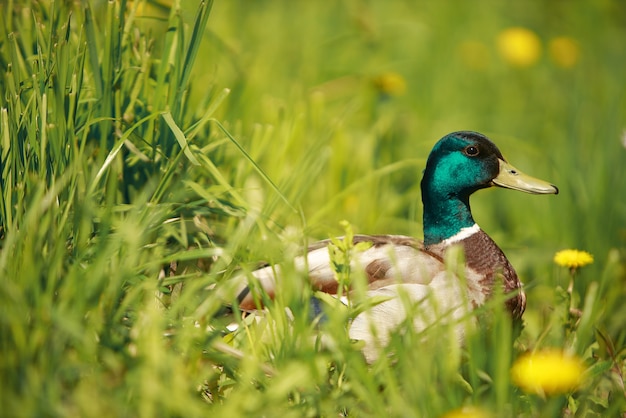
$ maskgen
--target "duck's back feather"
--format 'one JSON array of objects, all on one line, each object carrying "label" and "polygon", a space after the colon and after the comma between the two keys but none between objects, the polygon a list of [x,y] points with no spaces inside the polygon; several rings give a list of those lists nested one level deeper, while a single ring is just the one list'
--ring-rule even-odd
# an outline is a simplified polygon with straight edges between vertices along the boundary
[{"label": "duck's back feather", "polygon": [[[426,285],[430,283],[435,275],[443,269],[443,261],[441,256],[424,248],[421,242],[410,237],[395,235],[378,235],[372,236],[356,235],[353,240],[355,244],[366,242],[372,243],[371,247],[354,253],[351,267],[363,273],[368,282],[369,289],[376,289],[396,283],[409,283]],[[328,247],[330,240],[324,240],[316,243],[309,247],[306,257],[299,257],[294,261],[296,270],[307,273],[313,287],[321,291],[332,294],[337,292],[338,285],[330,258]],[[267,266],[253,272],[254,279],[271,298],[274,294],[276,285],[276,276],[280,276],[280,266]],[[250,291],[250,287],[243,284],[238,297],[241,310],[253,310],[259,307]]]}]

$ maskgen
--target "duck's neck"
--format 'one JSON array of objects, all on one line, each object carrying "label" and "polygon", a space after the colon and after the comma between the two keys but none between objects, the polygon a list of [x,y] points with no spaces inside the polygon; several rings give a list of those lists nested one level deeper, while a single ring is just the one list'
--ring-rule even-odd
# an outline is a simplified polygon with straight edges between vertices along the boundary
[{"label": "duck's neck", "polygon": [[424,210],[423,217],[424,239],[424,244],[428,246],[440,243],[444,241],[449,240],[451,244],[454,237],[474,233],[477,227],[470,211],[469,199],[469,195],[465,196],[448,195],[433,187],[425,186],[422,184],[422,198]]}]

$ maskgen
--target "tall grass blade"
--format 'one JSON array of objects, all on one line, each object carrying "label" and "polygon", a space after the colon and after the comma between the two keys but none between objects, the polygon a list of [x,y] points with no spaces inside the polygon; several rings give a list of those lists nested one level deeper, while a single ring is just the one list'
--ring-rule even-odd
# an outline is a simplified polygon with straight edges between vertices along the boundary
[{"label": "tall grass blade", "polygon": [[179,144],[182,150],[191,163],[195,165],[200,165],[200,164],[191,151],[186,137],[184,133],[178,126],[172,117],[171,113],[167,112],[162,112],[161,116],[165,121]]},{"label": "tall grass blade", "polygon": [[275,192],[287,205],[292,211],[297,212],[297,210],[289,201],[280,190],[279,188],[271,179],[265,172],[257,163],[248,153],[245,149],[230,133],[218,120],[214,119],[210,119],[213,123],[217,125],[222,131],[237,148],[246,159],[255,169],[264,181],[268,183]]}]

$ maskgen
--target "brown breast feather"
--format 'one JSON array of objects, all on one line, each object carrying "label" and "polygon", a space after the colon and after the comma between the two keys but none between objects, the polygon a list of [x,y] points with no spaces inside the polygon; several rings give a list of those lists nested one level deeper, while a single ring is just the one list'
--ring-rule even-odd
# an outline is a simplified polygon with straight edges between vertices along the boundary
[{"label": "brown breast feather", "polygon": [[503,282],[505,293],[514,293],[506,302],[506,307],[516,319],[521,317],[525,309],[525,295],[522,289],[522,285],[514,269],[502,251],[497,245],[484,231],[481,230],[476,233],[461,241],[464,249],[466,262],[467,266],[478,273],[484,275],[484,279],[479,284],[485,289],[488,295],[490,295],[495,284],[497,274],[501,275]]}]

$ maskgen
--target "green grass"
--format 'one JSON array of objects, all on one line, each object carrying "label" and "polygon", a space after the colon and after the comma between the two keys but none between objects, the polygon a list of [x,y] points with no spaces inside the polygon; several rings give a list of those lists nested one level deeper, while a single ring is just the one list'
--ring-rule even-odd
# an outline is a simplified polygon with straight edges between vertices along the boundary
[{"label": "green grass", "polygon": [[[226,2],[182,2],[182,7],[151,3],[10,1],[0,4],[0,397],[3,416],[441,416],[464,405],[474,405],[495,416],[618,416],[626,412],[622,375],[625,370],[626,188],[626,102],[623,9],[618,1],[569,3],[521,2],[310,2],[233,0]],[[499,243],[527,285],[528,301],[524,330],[517,336],[496,302],[477,314],[490,324],[469,337],[464,348],[449,344],[445,328],[429,330],[426,341],[406,326],[390,343],[390,356],[368,366],[344,329],[351,310],[330,308],[325,324],[310,325],[307,281],[294,272],[265,316],[237,319],[241,328],[233,334],[225,328],[233,318],[223,314],[235,273],[264,261],[289,263],[307,241],[342,234],[341,220],[347,219],[357,233],[399,233],[421,236],[420,176],[429,150],[439,137],[458,129],[478,130],[491,137],[514,166],[559,185],[559,196],[533,196],[502,190],[479,192],[472,201],[476,221]],[[544,397],[524,393],[511,382],[510,364],[526,350],[561,347],[581,356],[588,370],[583,387],[573,393]],[[497,34],[513,25],[531,29],[542,41],[542,56],[529,68],[511,67],[497,51]],[[569,316],[568,271],[551,262],[555,251],[574,247],[592,252],[596,261],[576,274],[572,303],[583,312],[580,320]],[[577,42],[581,54],[574,68],[560,68],[550,57],[550,40],[563,35]],[[375,81],[394,72],[406,82],[405,94],[386,94]],[[465,54],[468,43],[476,54]]]}]

